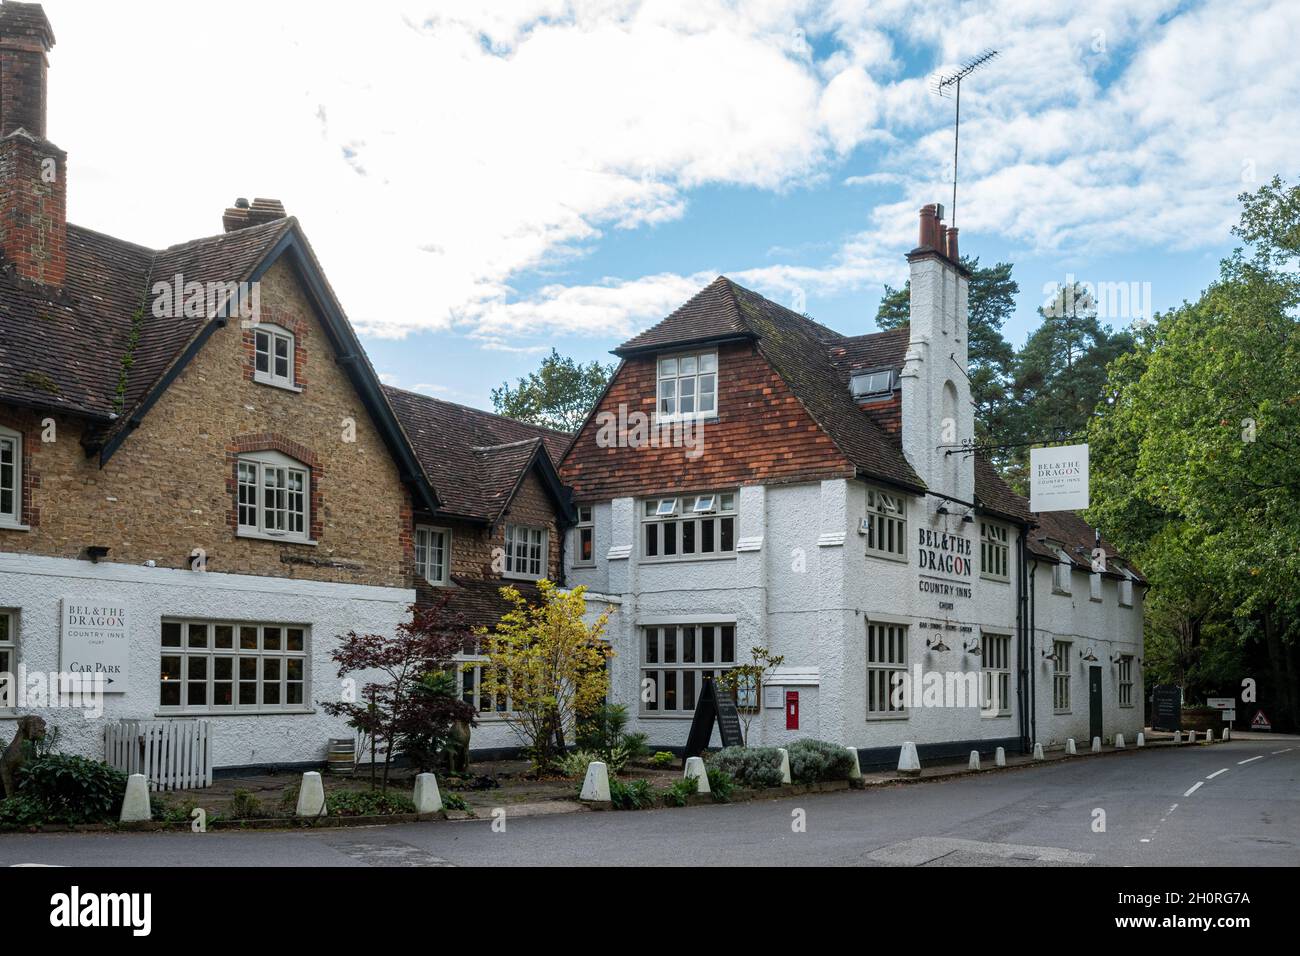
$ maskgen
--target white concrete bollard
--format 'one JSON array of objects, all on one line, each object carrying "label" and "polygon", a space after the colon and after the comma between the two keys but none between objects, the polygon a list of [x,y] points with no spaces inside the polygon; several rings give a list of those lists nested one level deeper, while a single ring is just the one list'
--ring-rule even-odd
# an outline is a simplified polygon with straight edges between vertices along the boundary
[{"label": "white concrete bollard", "polygon": [[1092,737],[1091,752],[1094,753],[1101,753],[1101,737]]},{"label": "white concrete bollard", "polygon": [[780,767],[783,785],[792,783],[788,750],[784,748],[777,748],[780,758]]},{"label": "white concrete bollard", "polygon": [[151,810],[147,778],[142,774],[132,774],[128,778],[125,794],[119,819],[122,823],[139,822],[145,822],[151,820]]},{"label": "white concrete bollard", "polygon": [[900,748],[897,772],[911,776],[918,776],[921,772],[921,767],[915,743],[910,741],[905,741]]},{"label": "white concrete bollard", "polygon": [[608,776],[607,766],[604,762],[593,761],[589,763],[580,795],[580,800],[590,802],[609,802],[611,798]]},{"label": "white concrete bollard", "polygon": [[1182,743],[1181,731],[1174,731],[1173,743],[1176,745]]},{"label": "white concrete bollard", "polygon": [[417,814],[430,814],[438,812],[444,808],[435,774],[429,773],[419,773],[416,778],[413,796],[413,801]]},{"label": "white concrete bollard", "polygon": [[1077,755],[1076,743],[1074,738],[1067,738],[1065,745],[1065,754],[1069,756]]},{"label": "white concrete bollard", "polygon": [[1144,732],[1138,732],[1136,740],[1136,747],[1141,748],[1145,747],[1145,737]]},{"label": "white concrete bollard", "polygon": [[1231,738],[1231,727],[1224,727],[1222,737],[1222,741],[1229,741]]},{"label": "white concrete bollard", "polygon": [[1033,748],[1032,759],[1036,761],[1041,761],[1046,760],[1041,742],[1035,742]]},{"label": "white concrete bollard", "polygon": [[852,764],[850,768],[849,775],[849,780],[860,780],[862,776],[857,748],[853,747],[847,747],[847,749],[852,756]]},{"label": "white concrete bollard", "polygon": [[697,783],[697,793],[711,793],[704,761],[699,757],[691,757],[686,760],[683,779],[695,779]]},{"label": "white concrete bollard", "polygon": [[296,815],[300,817],[318,817],[327,815],[322,777],[320,773],[315,771],[304,772],[300,787],[296,811]]},{"label": "white concrete bollard", "polygon": [[1005,749],[1002,747],[997,747],[995,753],[995,767],[1006,767],[1006,758]]},{"label": "white concrete bollard", "polygon": [[979,750],[971,750],[967,768],[972,771],[979,771],[981,767]]},{"label": "white concrete bollard", "polygon": [[1212,728],[1206,730],[1206,742],[1214,742],[1214,733]]},{"label": "white concrete bollard", "polygon": [[1123,734],[1116,734],[1115,741],[1115,749],[1120,750],[1125,749],[1126,744],[1125,739]]}]

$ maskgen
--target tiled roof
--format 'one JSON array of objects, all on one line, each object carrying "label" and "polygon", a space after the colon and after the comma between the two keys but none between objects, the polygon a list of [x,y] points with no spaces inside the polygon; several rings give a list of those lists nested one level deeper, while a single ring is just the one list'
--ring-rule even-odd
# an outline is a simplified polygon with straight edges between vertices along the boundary
[{"label": "tiled roof", "polygon": [[502,416],[385,385],[384,390],[433,485],[445,513],[494,522],[505,508],[524,474],[538,454],[545,454],[551,463],[561,458],[571,438],[569,434],[519,422]]},{"label": "tiled roof", "polygon": [[513,608],[500,593],[500,588],[507,585],[514,587],[529,604],[535,605],[541,602],[540,592],[535,583],[527,580],[470,578],[452,575],[448,585],[439,587],[430,586],[421,579],[417,586],[417,603],[423,606],[446,598],[448,612],[462,615],[465,623],[471,630],[481,626],[493,628],[505,613]]},{"label": "tiled roof", "polygon": [[909,340],[910,327],[906,324],[892,330],[836,339],[827,343],[828,354],[832,362],[846,380],[853,373],[866,370],[890,368],[902,369]]},{"label": "tiled roof", "polygon": [[[1027,537],[1028,547],[1031,553],[1056,560],[1058,556],[1055,548],[1047,543],[1046,538],[1064,545],[1063,549],[1075,567],[1084,570],[1091,570],[1093,548],[1100,546],[1109,557],[1120,557],[1117,550],[1105,537],[1101,537],[1099,545],[1096,530],[1075,512],[1058,512],[1043,512],[1033,516],[1038,526],[1030,531]],[[1130,563],[1124,560],[1124,564],[1136,575],[1139,581],[1145,581],[1140,572]],[[1115,571],[1115,565],[1110,565],[1108,570]]]},{"label": "tiled roof", "polygon": [[[183,273],[186,282],[241,282],[294,221],[290,219],[155,251],[70,224],[67,233],[68,266],[64,289],[58,292],[16,279],[8,269],[0,273],[0,401],[107,419],[131,408],[145,395],[203,325],[203,319],[157,318],[152,313],[152,285]],[[141,315],[136,345],[130,348],[137,313]]]}]

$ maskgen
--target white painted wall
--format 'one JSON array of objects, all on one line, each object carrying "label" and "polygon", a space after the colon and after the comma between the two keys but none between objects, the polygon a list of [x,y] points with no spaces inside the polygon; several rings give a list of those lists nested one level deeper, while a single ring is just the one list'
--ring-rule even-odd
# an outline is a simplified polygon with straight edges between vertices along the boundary
[{"label": "white painted wall", "polygon": [[[106,695],[104,717],[90,720],[79,711],[56,708],[20,711],[38,714],[61,730],[61,750],[103,760],[103,724],[123,718],[156,719],[159,714],[160,624],[163,616],[181,616],[208,620],[309,625],[310,631],[308,706],[303,713],[254,715],[225,714],[211,717],[215,767],[325,760],[328,738],[353,736],[342,720],[327,716],[314,702],[341,699],[342,687],[330,654],[337,645],[337,637],[350,631],[391,634],[408,615],[407,610],[416,597],[413,590],[171,569],[0,553],[0,607],[18,611],[19,661],[30,671],[58,670],[62,598],[114,596],[128,604],[131,647],[127,693]],[[14,712],[0,712],[0,739],[12,736]]]}]

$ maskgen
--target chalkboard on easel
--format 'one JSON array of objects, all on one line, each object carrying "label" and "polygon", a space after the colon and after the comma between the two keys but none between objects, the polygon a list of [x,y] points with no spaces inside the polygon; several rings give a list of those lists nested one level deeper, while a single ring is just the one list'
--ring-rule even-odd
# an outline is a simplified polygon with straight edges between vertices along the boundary
[{"label": "chalkboard on easel", "polygon": [[698,756],[708,747],[715,722],[718,727],[723,747],[744,746],[744,738],[735,700],[728,694],[718,694],[712,679],[706,678],[697,702],[685,750],[685,757]]}]

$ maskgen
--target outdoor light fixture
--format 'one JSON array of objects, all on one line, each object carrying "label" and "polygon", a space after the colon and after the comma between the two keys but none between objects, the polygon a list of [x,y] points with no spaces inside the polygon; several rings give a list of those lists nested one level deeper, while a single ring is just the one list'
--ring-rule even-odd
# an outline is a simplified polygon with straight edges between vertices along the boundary
[{"label": "outdoor light fixture", "polygon": [[941,503],[936,510],[936,514],[944,515],[948,515],[950,512],[945,503]]},{"label": "outdoor light fixture", "polygon": [[942,638],[936,638],[932,640],[927,638],[926,646],[933,651],[938,652],[946,652],[951,649],[943,642]]},{"label": "outdoor light fixture", "polygon": [[1092,648],[1088,648],[1086,655],[1082,650],[1080,653],[1081,660],[1087,662],[1097,662],[1099,659],[1092,652]]},{"label": "outdoor light fixture", "polygon": [[974,523],[974,513],[973,509],[964,514],[962,518],[963,523]]},{"label": "outdoor light fixture", "polygon": [[978,641],[968,642],[963,642],[963,650],[967,653],[971,654],[974,656],[982,656],[982,649]]}]

